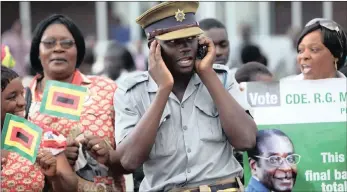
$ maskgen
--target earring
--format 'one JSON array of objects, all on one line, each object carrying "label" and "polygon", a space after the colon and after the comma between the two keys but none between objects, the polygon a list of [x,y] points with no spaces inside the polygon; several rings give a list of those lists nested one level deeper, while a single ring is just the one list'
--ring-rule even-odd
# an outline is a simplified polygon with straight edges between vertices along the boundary
[{"label": "earring", "polygon": [[337,62],[338,60],[336,58],[335,63],[335,68],[337,71]]}]

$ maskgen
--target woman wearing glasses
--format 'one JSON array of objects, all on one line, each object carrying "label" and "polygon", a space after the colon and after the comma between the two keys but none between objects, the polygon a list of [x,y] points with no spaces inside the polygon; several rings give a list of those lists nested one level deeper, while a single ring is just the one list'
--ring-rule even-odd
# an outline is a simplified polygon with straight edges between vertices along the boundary
[{"label": "woman wearing glasses", "polygon": [[297,49],[298,53],[297,58],[297,62],[299,65],[302,73],[296,76],[288,77],[285,79],[300,80],[311,80],[331,78],[345,78],[347,77],[337,70],[343,67],[346,59],[347,51],[346,34],[340,25],[333,21],[332,20],[316,18],[308,22],[299,37],[297,45]]},{"label": "woman wearing glasses", "polygon": [[[106,191],[124,191],[124,179],[122,175],[113,175],[113,180],[106,165],[108,158],[108,150],[115,148],[114,143],[114,118],[115,114],[113,106],[113,96],[116,89],[115,83],[108,78],[95,76],[87,76],[81,73],[78,69],[85,55],[85,42],[82,33],[72,20],[62,15],[55,14],[41,21],[35,29],[32,41],[30,53],[31,66],[37,73],[30,85],[30,89],[32,94],[32,100],[29,112],[29,119],[35,123],[48,127],[59,132],[68,138],[68,145],[65,154],[72,168],[75,170],[79,180],[79,191],[93,191],[100,187],[104,187]],[[79,121],[75,121],[64,118],[60,118],[40,113],[39,110],[47,80],[54,80],[69,83],[87,88],[87,95],[84,102],[81,116]],[[82,145],[84,138],[89,138],[88,146]],[[102,158],[93,159],[97,155]]]},{"label": "woman wearing glasses", "polygon": [[257,133],[256,142],[256,146],[252,149],[248,151],[249,163],[251,169],[252,175],[251,179],[246,189],[246,192],[280,192],[284,191],[288,192],[292,190],[295,184],[297,175],[297,165],[300,161],[301,156],[295,153],[294,145],[290,138],[286,134],[279,130],[275,129],[270,129],[266,130],[259,130]]}]

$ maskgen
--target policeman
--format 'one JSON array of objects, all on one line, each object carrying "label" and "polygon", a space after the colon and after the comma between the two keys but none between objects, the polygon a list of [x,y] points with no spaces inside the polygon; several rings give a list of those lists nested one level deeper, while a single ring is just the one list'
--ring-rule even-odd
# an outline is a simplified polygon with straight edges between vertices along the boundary
[{"label": "policeman", "polygon": [[[116,114],[115,121],[117,149],[111,152],[108,164],[113,170],[131,172],[143,164],[145,177],[140,186],[140,191],[180,191],[184,190],[193,191],[213,191],[229,189],[236,192],[240,186],[239,177],[242,176],[242,168],[233,155],[233,147],[240,150],[251,148],[255,145],[256,131],[256,126],[253,120],[237,102],[243,98],[236,98],[232,95],[240,95],[238,85],[226,66],[222,65],[213,65],[215,58],[215,48],[212,41],[206,37],[200,36],[203,32],[196,21],[195,16],[198,6],[198,2],[164,2],[146,11],[137,20],[146,33],[150,44],[149,71],[129,76],[123,81],[119,83],[114,98],[114,103]],[[206,46],[207,54],[202,60],[197,58],[198,47]]]}]

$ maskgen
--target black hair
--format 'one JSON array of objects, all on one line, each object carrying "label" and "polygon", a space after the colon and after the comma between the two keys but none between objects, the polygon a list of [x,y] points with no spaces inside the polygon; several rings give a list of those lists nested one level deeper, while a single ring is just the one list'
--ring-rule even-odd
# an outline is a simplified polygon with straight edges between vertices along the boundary
[{"label": "black hair", "polygon": [[123,45],[117,42],[113,41],[111,41],[108,47],[108,51],[112,52],[112,51],[116,50],[120,52],[121,58],[120,58],[124,63],[124,69],[128,71],[132,71],[136,70],[136,67],[135,62],[132,55],[128,49]]},{"label": "black hair", "polygon": [[209,30],[213,28],[219,28],[226,29],[224,25],[219,21],[213,18],[206,18],[208,19],[204,19],[200,21],[199,20],[199,25],[201,29],[205,31]]},{"label": "black hair", "polygon": [[136,70],[136,67],[135,62],[132,55],[131,54],[128,49],[124,48],[124,52],[123,53],[122,58],[124,61],[124,69],[128,71],[132,71]]},{"label": "black hair", "polygon": [[242,64],[255,61],[264,64],[266,67],[267,65],[267,60],[265,56],[263,55],[262,54],[259,47],[255,45],[250,44],[246,44],[248,45],[243,46],[241,50],[241,58]]},{"label": "black hair", "polygon": [[66,16],[59,14],[54,14],[50,16],[41,21],[36,27],[33,34],[33,37],[31,45],[30,54],[30,60],[32,68],[37,72],[43,74],[43,68],[41,62],[39,58],[39,47],[41,40],[43,34],[47,27],[51,25],[52,24],[62,24],[66,26],[66,27],[72,35],[74,39],[76,45],[77,53],[77,57],[76,68],[78,68],[82,62],[85,54],[85,41],[82,33],[78,27],[71,19]]},{"label": "black hair", "polygon": [[235,78],[238,83],[254,81],[254,77],[258,74],[262,74],[272,76],[271,72],[268,70],[266,66],[258,62],[250,62],[243,65],[237,70],[235,74]]},{"label": "black hair", "polygon": [[1,87],[3,92],[4,90],[10,82],[14,79],[19,77],[19,75],[13,70],[9,68],[2,65],[1,66]]},{"label": "black hair", "polygon": [[292,145],[293,145],[293,143],[291,139],[282,131],[277,129],[268,129],[266,130],[261,130],[257,131],[256,141],[256,145],[251,149],[247,151],[248,157],[257,161],[260,159],[255,156],[259,156],[263,153],[260,150],[260,148],[261,144],[265,142],[269,137],[274,136],[280,136],[288,138]]},{"label": "black hair", "polygon": [[83,62],[86,64],[90,65],[94,64],[95,60],[94,53],[92,48],[87,48],[85,54]]},{"label": "black hair", "polygon": [[[316,23],[308,26],[304,28],[299,37],[297,43],[297,51],[299,46],[299,45],[303,38],[308,34],[316,30],[320,30],[322,35],[322,41],[325,47],[327,47],[334,57],[338,59],[337,64],[337,69],[340,69],[345,63],[346,58],[347,54],[347,37],[346,33],[340,25],[335,22],[338,26],[340,31],[341,37],[339,37],[338,32],[327,29],[325,27],[321,27],[318,22]],[[341,46],[340,44],[340,40],[342,44]],[[333,22],[335,21],[330,21]]]}]

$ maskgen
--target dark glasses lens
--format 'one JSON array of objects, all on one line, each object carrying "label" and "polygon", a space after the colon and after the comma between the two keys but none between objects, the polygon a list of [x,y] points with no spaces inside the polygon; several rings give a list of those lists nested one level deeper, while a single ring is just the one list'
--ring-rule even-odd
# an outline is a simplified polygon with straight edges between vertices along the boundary
[{"label": "dark glasses lens", "polygon": [[330,30],[339,32],[340,30],[337,24],[333,21],[327,19],[317,18],[318,19],[314,19],[309,22],[304,26],[306,27],[312,25],[318,22],[320,26],[324,27]]},{"label": "dark glasses lens", "polygon": [[317,19],[313,19],[306,24],[305,27],[312,25],[318,22],[325,21],[329,21],[327,19],[319,18],[315,18]]},{"label": "dark glasses lens", "polygon": [[56,41],[54,40],[44,40],[46,41],[41,41],[41,44],[42,42],[45,47],[46,48],[50,49],[55,47],[56,43]]},{"label": "dark glasses lens", "polygon": [[72,40],[67,39],[65,40],[60,41],[60,45],[65,49],[71,48],[74,44],[74,41]]},{"label": "dark glasses lens", "polygon": [[[69,39],[67,39],[59,41],[60,46],[65,49],[69,49],[70,48],[74,45],[74,41]],[[51,39],[53,40],[47,40],[41,41],[47,49],[51,49],[55,47],[57,44],[57,40]]]}]

